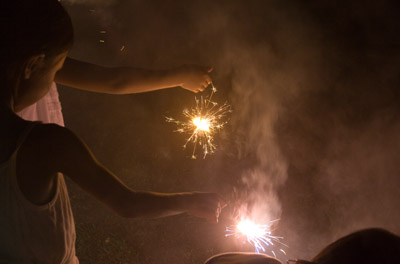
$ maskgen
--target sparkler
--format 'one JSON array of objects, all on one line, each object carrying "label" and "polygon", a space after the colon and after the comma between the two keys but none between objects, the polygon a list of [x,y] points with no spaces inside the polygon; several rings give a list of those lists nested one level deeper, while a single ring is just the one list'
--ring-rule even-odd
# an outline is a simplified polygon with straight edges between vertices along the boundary
[{"label": "sparkler", "polygon": [[[226,237],[233,236],[240,238],[245,237],[250,244],[254,247],[256,253],[265,252],[267,247],[273,246],[276,244],[282,245],[288,248],[288,246],[279,241],[284,238],[282,237],[272,235],[271,227],[277,220],[272,221],[267,224],[257,224],[252,221],[248,219],[242,219],[238,224],[226,228]],[[279,248],[280,252],[286,255],[286,253],[283,249]],[[276,257],[275,251],[271,249],[271,253]]]},{"label": "sparkler", "polygon": [[212,101],[213,94],[217,91],[213,84],[211,83],[212,88],[210,96],[205,98],[201,95],[200,99],[195,98],[196,105],[189,110],[185,109],[183,113],[187,120],[183,121],[177,120],[170,117],[166,117],[167,122],[175,123],[178,127],[175,131],[180,133],[184,133],[190,135],[184,145],[185,149],[189,143],[193,144],[192,158],[196,159],[197,144],[201,147],[203,152],[203,158],[205,158],[207,154],[214,153],[216,146],[213,142],[215,134],[228,122],[225,118],[227,113],[231,112],[229,104],[225,103],[219,107],[217,103]]}]

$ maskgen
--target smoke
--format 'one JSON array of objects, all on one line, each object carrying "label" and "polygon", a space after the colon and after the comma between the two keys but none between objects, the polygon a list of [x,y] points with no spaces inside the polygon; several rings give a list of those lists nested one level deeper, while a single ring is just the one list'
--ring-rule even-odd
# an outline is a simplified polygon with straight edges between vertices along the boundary
[{"label": "smoke", "polygon": [[290,246],[289,253],[294,258],[310,258],[326,245],[339,237],[363,228],[377,226],[399,231],[399,213],[391,214],[398,205],[399,172],[395,160],[399,159],[398,116],[399,95],[398,88],[399,52],[394,50],[392,45],[399,43],[398,24],[392,20],[396,17],[390,10],[390,4],[355,5],[345,10],[327,3],[312,3],[308,5],[284,4],[269,2],[262,10],[248,3],[245,7],[233,4],[222,13],[201,22],[204,31],[203,36],[214,40],[223,47],[218,54],[216,69],[226,69],[226,78],[230,78],[232,89],[231,99],[233,104],[232,129],[239,159],[251,160],[240,169],[240,181],[237,186],[239,213],[260,221],[266,221],[281,218],[281,230]]},{"label": "smoke", "polygon": [[[283,154],[290,165],[289,172],[289,179],[285,188],[283,216],[287,230],[287,241],[291,246],[290,251],[297,257],[309,258],[322,248],[339,237],[363,228],[372,227],[383,227],[399,233],[399,215],[397,211],[399,197],[395,189],[399,189],[398,166],[394,163],[398,159],[399,121],[398,63],[399,53],[392,48],[393,43],[400,43],[395,31],[398,26],[393,22],[394,16],[390,11],[390,4],[367,5],[362,7],[356,5],[346,10],[327,4],[318,3],[307,8],[312,11],[318,11],[313,19],[319,23],[311,23],[316,35],[308,41],[314,49],[309,53],[311,58],[317,54],[316,64],[303,71],[298,94],[285,100],[277,127],[278,141]],[[389,211],[397,213],[389,215]]]},{"label": "smoke", "polygon": [[[300,83],[305,81],[310,70],[314,70],[320,60],[312,54],[312,44],[314,40],[311,36],[314,28],[307,28],[307,20],[295,6],[287,6],[285,10],[280,9],[279,3],[269,2],[268,9],[258,10],[256,5],[249,5],[246,10],[240,10],[241,14],[249,20],[245,23],[237,19],[235,7],[231,7],[232,13],[224,13],[223,25],[229,25],[230,30],[226,30],[223,39],[224,52],[220,55],[217,68],[228,68],[232,91],[231,98],[234,110],[232,116],[232,132],[239,160],[248,160],[241,169],[239,183],[235,186],[236,210],[234,215],[238,218],[247,217],[257,222],[264,223],[281,218],[282,208],[279,193],[283,188],[288,176],[288,163],[282,152],[277,130],[277,126],[280,116],[284,114],[282,107],[289,98],[298,97],[299,92],[307,91],[310,87],[299,87]],[[210,21],[214,24],[221,24],[220,17],[218,21]],[[257,19],[264,16],[262,21]]]},{"label": "smoke", "polygon": [[[113,6],[114,1],[69,1],[67,2],[111,5],[90,16],[75,6],[69,6],[79,17],[74,19],[78,36],[74,53],[80,58],[104,64],[123,64],[154,68],[170,68],[187,63],[214,65],[213,79],[218,91],[218,101],[228,98],[233,107],[231,122],[226,128],[226,142],[218,142],[217,153],[204,160],[188,161],[181,153],[179,136],[169,132],[170,127],[162,125],[162,114],[175,107],[177,112],[193,100],[193,96],[177,90],[130,97],[89,96],[79,109],[76,104],[84,95],[62,97],[65,114],[77,112],[66,122],[100,149],[104,148],[103,158],[124,175],[140,170],[141,174],[127,179],[141,187],[174,190],[178,184],[186,190],[196,189],[199,183],[207,191],[230,185],[235,187],[237,196],[237,210],[259,222],[280,218],[277,234],[285,237],[284,242],[289,245],[289,257],[309,259],[334,239],[361,228],[379,226],[400,233],[399,194],[399,104],[399,49],[399,24],[394,10],[382,3],[356,4],[340,7],[330,1],[315,1],[294,3],[290,1],[120,1]],[[186,237],[201,256],[191,260],[191,253],[176,250],[176,255],[187,257],[181,263],[199,262],[220,251],[231,251],[225,240],[215,242],[204,234],[212,234],[196,225],[199,235]],[[169,263],[162,248],[170,248],[172,243],[158,244],[158,236],[151,240],[148,233],[136,238],[129,232],[120,232],[119,236],[136,245],[146,243],[137,251],[148,252],[156,259],[151,263]],[[161,229],[174,235],[175,225],[163,226],[165,222],[158,222]],[[165,160],[153,149],[163,149],[171,159]],[[193,233],[184,217],[182,227],[187,234]],[[95,20],[89,31],[81,25],[88,25],[87,19]],[[107,37],[105,44],[99,44],[98,37]],[[92,129],[86,130],[88,119],[94,124]],[[119,134],[114,137],[110,136],[109,127]],[[123,159],[132,155],[132,149],[135,153],[133,161]],[[81,217],[87,214],[84,209],[75,214]],[[99,35],[99,30],[107,30],[107,36]],[[223,144],[232,143],[234,151]],[[121,53],[120,46],[125,45],[126,49]],[[89,240],[80,244],[90,245]],[[103,107],[115,104],[119,107]]]},{"label": "smoke", "polygon": [[244,192],[240,197],[238,213],[240,217],[248,217],[254,221],[263,222],[279,218],[281,213],[281,205],[277,194],[278,188],[283,185],[287,177],[286,162],[276,141],[275,126],[279,112],[277,88],[272,81],[275,76],[269,74],[267,70],[276,57],[269,52],[268,47],[261,47],[250,51],[244,46],[232,50],[235,57],[226,64],[232,66],[234,73],[232,81],[234,113],[232,119],[238,151],[239,159],[252,159],[251,165],[246,168],[242,168],[241,185],[237,192]]}]

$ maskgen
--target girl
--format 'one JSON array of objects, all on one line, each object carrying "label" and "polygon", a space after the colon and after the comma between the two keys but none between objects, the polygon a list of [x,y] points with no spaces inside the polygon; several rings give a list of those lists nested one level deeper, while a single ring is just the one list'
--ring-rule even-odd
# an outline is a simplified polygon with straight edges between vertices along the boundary
[{"label": "girl", "polygon": [[15,114],[36,102],[48,92],[54,80],[56,74],[62,67],[72,43],[72,25],[68,15],[57,0],[15,0],[11,1],[0,1],[0,137],[0,263],[78,263],[75,253],[75,234],[74,223],[63,175],[67,175],[84,190],[88,192],[119,214],[125,217],[160,217],[184,212],[216,222],[224,204],[216,193],[173,193],[167,194],[133,190],[126,186],[114,175],[97,161],[81,140],[71,131],[59,125],[25,121]]},{"label": "girl", "polygon": [[[176,69],[164,70],[151,70],[129,67],[120,67],[108,68],[93,64],[77,60],[67,57],[63,67],[55,76],[55,82],[74,88],[88,91],[112,94],[128,94],[144,92],[179,86],[185,89],[196,93],[201,92],[212,82],[209,73],[213,68],[195,65],[184,65]],[[53,83],[49,92],[43,98],[19,112],[18,115],[27,120],[35,121],[39,120],[46,123],[55,123],[64,126],[64,122],[56,84]]]},{"label": "girl", "polygon": [[[55,75],[55,82],[74,88],[88,91],[112,94],[127,94],[138,93],[180,86],[185,89],[196,93],[203,91],[211,82],[209,73],[213,68],[195,65],[184,65],[176,69],[164,70],[151,70],[129,67],[120,67],[108,68],[93,64],[73,59],[67,57],[62,69]],[[64,127],[64,122],[56,84],[53,83],[48,93],[38,101],[19,112],[17,114],[24,119],[34,121],[39,120],[46,123],[55,123]]]}]

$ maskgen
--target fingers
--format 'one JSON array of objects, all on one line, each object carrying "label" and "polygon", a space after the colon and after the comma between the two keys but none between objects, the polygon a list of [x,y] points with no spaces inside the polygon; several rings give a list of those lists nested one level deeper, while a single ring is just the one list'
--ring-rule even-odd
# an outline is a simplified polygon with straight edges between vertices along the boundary
[{"label": "fingers", "polygon": [[206,82],[202,82],[199,89],[200,91],[204,91],[209,85],[209,82],[205,81]]},{"label": "fingers", "polygon": [[222,209],[221,207],[211,208],[207,207],[209,208],[203,208],[203,213],[202,211],[203,216],[208,222],[213,223],[218,223],[218,220],[221,213]]},{"label": "fingers", "polygon": [[208,73],[212,72],[213,71],[213,67],[211,66],[196,66],[200,68],[198,69],[202,69],[203,72]]},{"label": "fingers", "polygon": [[203,76],[203,79],[205,80],[202,81],[198,90],[202,92],[212,83],[211,77],[207,74]]},{"label": "fingers", "polygon": [[205,69],[207,70],[203,71],[203,75],[204,81],[208,84],[212,83],[211,82],[211,78],[210,75],[211,71],[212,73],[213,67],[206,67]]},{"label": "fingers", "polygon": [[190,90],[195,93],[202,92],[207,89],[207,88],[211,83],[211,81],[204,81],[202,82],[197,86],[194,88]]},{"label": "fingers", "polygon": [[203,218],[212,223],[217,223],[220,215],[223,209],[226,205],[226,202],[221,197],[221,196],[215,193],[193,193],[192,207],[189,212],[191,214],[195,216]]},{"label": "fingers", "polygon": [[221,210],[227,206],[229,204],[224,200],[226,199],[223,199],[220,195],[219,197],[219,202],[221,209]]},{"label": "fingers", "polygon": [[210,214],[209,222],[216,223],[218,223],[218,220],[223,208],[227,206],[227,204],[223,198],[219,195],[217,194],[213,194],[213,202],[210,209],[211,209]]},{"label": "fingers", "polygon": [[193,65],[189,65],[191,66],[184,66],[183,71],[184,80],[182,86],[185,90],[186,89],[195,93],[202,92],[207,89],[208,86],[212,83],[212,79],[211,78],[210,73],[213,69],[213,67],[208,67]]},{"label": "fingers", "polygon": [[218,196],[219,201],[218,204],[216,214],[216,222],[218,222],[218,220],[219,216],[224,208],[228,205],[226,201],[219,195]]},{"label": "fingers", "polygon": [[215,214],[215,222],[218,223],[218,220],[223,208],[224,207],[218,206],[216,211]]}]

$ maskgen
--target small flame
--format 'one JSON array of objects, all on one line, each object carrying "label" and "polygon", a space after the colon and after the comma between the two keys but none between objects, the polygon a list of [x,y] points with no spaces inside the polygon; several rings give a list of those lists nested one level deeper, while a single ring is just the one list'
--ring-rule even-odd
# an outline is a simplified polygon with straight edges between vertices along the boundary
[{"label": "small flame", "polygon": [[216,148],[213,142],[215,134],[228,122],[226,119],[227,114],[231,112],[230,107],[226,102],[220,106],[215,102],[212,101],[213,94],[217,91],[213,84],[211,83],[212,87],[211,94],[207,97],[203,98],[203,95],[198,100],[195,96],[195,106],[189,109],[185,109],[183,113],[186,118],[185,120],[176,120],[170,117],[166,117],[166,121],[174,123],[179,127],[175,131],[180,133],[184,133],[189,135],[184,145],[184,149],[189,143],[193,144],[192,158],[196,159],[197,144],[203,149],[203,158],[205,158],[207,154],[213,153]]},{"label": "small flame", "polygon": [[206,132],[210,132],[210,120],[206,119],[208,118],[203,119],[200,117],[196,117],[192,120],[194,125],[196,126],[197,130],[206,131]]},{"label": "small flame", "polygon": [[258,238],[263,236],[268,232],[265,227],[265,226],[255,224],[255,223],[250,220],[246,220],[248,219],[240,221],[237,226],[237,230],[250,239]]},{"label": "small flame", "polygon": [[[249,219],[245,218],[238,222],[238,224],[226,228],[227,233],[226,236],[234,236],[239,239],[244,237],[251,245],[253,245],[256,253],[266,252],[268,247],[276,246],[276,244],[281,245],[286,247],[288,246],[281,242],[282,237],[272,235],[272,231],[271,228],[274,222],[279,221],[277,220],[272,221],[267,224],[257,224]],[[270,252],[276,257],[275,251],[271,247]],[[279,251],[286,255],[286,253],[283,249],[279,249]]]}]

